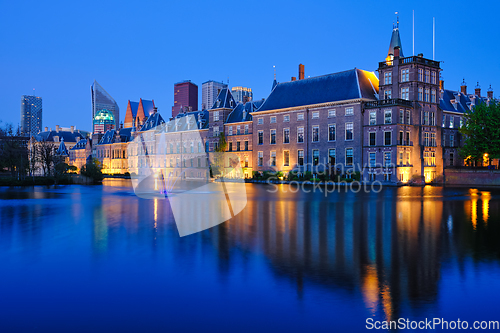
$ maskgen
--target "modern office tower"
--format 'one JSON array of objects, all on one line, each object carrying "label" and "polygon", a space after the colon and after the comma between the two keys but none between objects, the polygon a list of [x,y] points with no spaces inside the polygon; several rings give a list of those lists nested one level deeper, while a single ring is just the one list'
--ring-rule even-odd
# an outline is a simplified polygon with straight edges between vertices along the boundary
[{"label": "modern office tower", "polygon": [[21,130],[23,134],[29,136],[36,135],[41,132],[42,128],[42,98],[37,96],[23,95],[21,99]]},{"label": "modern office tower", "polygon": [[181,111],[181,109],[189,111],[197,111],[198,103],[198,86],[189,80],[178,82],[179,83],[174,84],[174,105],[172,108],[172,117],[176,117]]},{"label": "modern office tower", "polygon": [[202,110],[211,109],[216,98],[222,90],[228,87],[228,85],[221,82],[210,80],[211,81],[204,82],[202,85]]},{"label": "modern office tower", "polygon": [[96,115],[93,120],[93,133],[96,134],[103,134],[107,132],[105,131],[111,130],[116,128],[115,125],[115,119],[113,114],[109,110],[103,109],[96,114]]},{"label": "modern office tower", "polygon": [[232,87],[231,90],[233,96],[237,103],[238,102],[245,103],[251,101],[252,101],[253,97],[252,89],[247,87],[235,86],[237,87]]},{"label": "modern office tower", "polygon": [[91,85],[92,105],[92,121],[95,117],[101,110],[105,109],[111,112],[113,116],[115,122],[114,127],[119,129],[119,108],[116,102],[106,90],[94,80],[92,87]]}]

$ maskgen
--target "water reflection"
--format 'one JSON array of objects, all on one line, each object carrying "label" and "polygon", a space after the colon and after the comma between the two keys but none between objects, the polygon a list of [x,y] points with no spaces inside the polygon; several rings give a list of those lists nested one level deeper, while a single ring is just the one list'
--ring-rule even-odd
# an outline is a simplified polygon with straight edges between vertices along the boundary
[{"label": "water reflection", "polygon": [[[448,189],[427,186],[423,188],[388,188],[379,193],[333,193],[325,197],[323,193],[290,193],[285,185],[280,185],[278,193],[268,193],[268,186],[247,184],[247,207],[232,220],[206,231],[179,239],[171,210],[166,201],[140,199],[133,195],[128,182],[111,180],[102,187],[84,186],[49,188],[0,189],[0,259],[40,262],[68,257],[80,265],[88,259],[95,263],[105,262],[115,269],[141,271],[145,262],[156,269],[155,274],[166,274],[172,267],[183,272],[194,272],[200,285],[213,268],[218,274],[218,285],[228,285],[235,275],[263,277],[271,274],[281,287],[283,281],[295,295],[297,302],[307,302],[307,295],[315,288],[319,288],[349,304],[362,306],[369,315],[391,320],[403,316],[408,307],[415,309],[438,304],[443,286],[443,267],[454,261],[464,274],[467,260],[499,264],[500,258],[500,191],[484,191],[454,188]],[[265,270],[253,263],[265,257]],[[342,309],[336,308],[338,315],[342,316]],[[326,308],[317,311],[332,311]]]}]

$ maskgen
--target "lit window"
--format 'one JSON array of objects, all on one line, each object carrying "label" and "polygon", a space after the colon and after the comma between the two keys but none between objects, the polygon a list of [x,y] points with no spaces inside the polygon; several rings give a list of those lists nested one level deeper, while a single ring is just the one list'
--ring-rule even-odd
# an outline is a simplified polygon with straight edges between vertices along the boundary
[{"label": "lit window", "polygon": [[290,135],[290,130],[289,128],[285,128],[283,131],[283,143],[288,144],[290,141],[289,137]]},{"label": "lit window", "polygon": [[286,151],[283,151],[283,165],[285,166],[289,166],[290,160],[290,154],[288,150],[284,150]]},{"label": "lit window", "polygon": [[336,116],[336,111],[334,108],[333,110],[329,110],[328,113],[328,117],[331,118]]},{"label": "lit window", "polygon": [[313,112],[312,113],[312,119],[318,119],[319,117],[319,112],[317,111]]},{"label": "lit window", "polygon": [[271,129],[270,132],[270,144],[276,144],[276,129]]},{"label": "lit window", "polygon": [[312,142],[319,142],[319,126],[313,126],[312,131]]},{"label": "lit window", "polygon": [[276,166],[276,151],[271,151],[270,156],[270,166]]},{"label": "lit window", "polygon": [[351,115],[355,114],[354,113],[353,108],[346,108],[345,110],[345,114],[346,116]]},{"label": "lit window", "polygon": [[353,140],[353,124],[352,122],[350,123],[346,123],[345,126],[345,140]]}]

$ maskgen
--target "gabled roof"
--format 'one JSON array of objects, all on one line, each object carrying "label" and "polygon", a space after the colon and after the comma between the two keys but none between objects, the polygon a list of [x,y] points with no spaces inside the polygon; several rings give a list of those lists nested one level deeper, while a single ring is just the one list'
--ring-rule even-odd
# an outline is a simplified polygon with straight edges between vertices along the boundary
[{"label": "gabled roof", "polygon": [[161,116],[158,112],[151,114],[147,119],[141,128],[140,131],[147,131],[153,129],[154,129],[158,126],[165,123],[164,119]]},{"label": "gabled roof", "polygon": [[73,133],[70,131],[65,131],[59,130],[58,132],[54,130],[50,130],[52,131],[47,131],[41,132],[34,137],[38,141],[43,141],[54,142],[54,137],[58,136],[60,141],[64,140],[66,142],[75,143],[85,136],[84,135],[78,131],[76,129]]},{"label": "gabled roof", "polygon": [[68,156],[69,154],[68,150],[67,149],[65,144],[64,143],[64,139],[62,139],[58,148],[56,151],[56,154],[60,156],[64,156],[64,155]]},{"label": "gabled roof", "polygon": [[[182,131],[200,129],[207,129],[209,125],[209,113],[206,109],[202,111],[196,111],[178,114],[178,115],[166,124],[165,129],[168,132]],[[195,123],[188,124],[188,120],[194,120]],[[193,118],[190,118],[191,115]]]},{"label": "gabled roof", "polygon": [[99,145],[105,144],[109,144],[114,143],[114,140],[116,132],[113,128],[112,130],[107,130],[99,142]]},{"label": "gabled roof", "polygon": [[388,52],[388,57],[390,54],[394,54],[394,48],[398,46],[400,49],[400,58],[402,58],[404,57],[403,52],[403,50],[398,26],[397,26],[393,28],[390,44]]},{"label": "gabled roof", "polygon": [[76,150],[85,149],[86,147],[87,139],[82,139],[78,141],[70,150]]},{"label": "gabled roof", "polygon": [[227,88],[223,88],[220,92],[215,101],[211,109],[217,109],[222,108],[233,109],[236,105],[236,103],[232,95],[230,90]]},{"label": "gabled roof", "polygon": [[139,103],[143,102],[142,103],[143,110],[146,118],[147,117],[153,113],[155,105],[154,104],[154,100],[146,100],[140,99]]},{"label": "gabled roof", "polygon": [[251,101],[244,104],[240,103],[235,108],[228,116],[226,123],[234,123],[239,122],[252,121],[252,117],[251,113],[256,110],[261,106],[265,99],[261,99],[263,100]]},{"label": "gabled roof", "polygon": [[461,91],[444,90],[441,94],[440,104],[440,108],[444,111],[457,112],[463,113],[475,106],[481,103],[487,103],[487,99],[476,95],[464,95]]},{"label": "gabled roof", "polygon": [[356,69],[310,78],[300,80],[278,83],[269,96],[257,111],[263,111],[311,105],[324,103],[363,98],[371,100],[378,100],[378,80],[374,73]]}]

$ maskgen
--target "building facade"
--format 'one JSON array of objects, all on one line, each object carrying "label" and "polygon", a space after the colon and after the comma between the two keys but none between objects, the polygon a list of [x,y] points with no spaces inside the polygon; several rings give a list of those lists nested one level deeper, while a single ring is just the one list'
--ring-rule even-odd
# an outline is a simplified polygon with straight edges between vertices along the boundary
[{"label": "building facade", "polygon": [[238,102],[243,103],[243,104],[253,100],[253,96],[252,89],[250,88],[240,86],[236,86],[231,88],[231,92],[236,102]]},{"label": "building facade", "polygon": [[31,136],[39,134],[42,130],[42,98],[38,96],[23,95],[21,98],[21,108],[20,112],[21,122],[21,131],[23,135]]},{"label": "building facade", "polygon": [[221,82],[210,80],[211,81],[204,82],[202,85],[202,110],[206,110],[211,108],[213,105],[216,98],[222,90],[228,87],[228,85]]},{"label": "building facade", "polygon": [[186,112],[197,111],[198,109],[198,86],[189,80],[174,84],[174,105],[172,108],[172,117],[174,118],[180,113]]},{"label": "building facade", "polygon": [[104,109],[110,111],[113,115],[115,123],[113,128],[119,128],[119,109],[118,105],[114,99],[112,98],[110,94],[105,91],[103,87],[94,80],[94,81],[91,87],[92,111],[92,119],[93,121],[98,112]]}]

